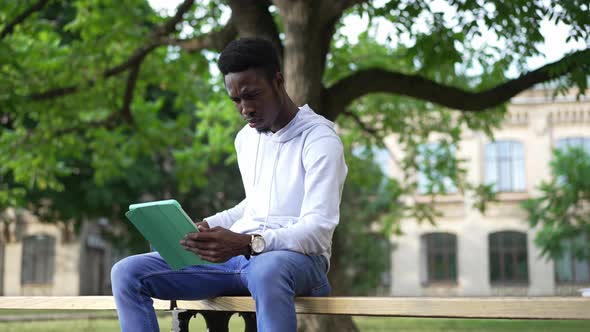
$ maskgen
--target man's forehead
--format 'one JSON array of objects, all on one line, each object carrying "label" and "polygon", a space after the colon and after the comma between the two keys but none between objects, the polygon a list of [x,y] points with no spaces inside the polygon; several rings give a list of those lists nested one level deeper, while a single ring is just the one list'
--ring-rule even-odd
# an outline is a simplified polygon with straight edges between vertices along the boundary
[{"label": "man's forehead", "polygon": [[248,70],[240,72],[232,73],[228,73],[225,77],[225,86],[229,93],[232,90],[238,90],[234,92],[241,93],[248,90],[264,87],[266,81],[258,71],[252,69],[248,69]]}]

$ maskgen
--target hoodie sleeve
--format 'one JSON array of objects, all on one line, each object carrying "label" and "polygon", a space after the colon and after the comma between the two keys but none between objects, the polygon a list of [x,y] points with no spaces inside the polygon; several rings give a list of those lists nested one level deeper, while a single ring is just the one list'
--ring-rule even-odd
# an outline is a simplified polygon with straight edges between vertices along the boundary
[{"label": "hoodie sleeve", "polygon": [[347,167],[345,163],[342,144],[338,136],[330,130],[331,134],[320,137],[307,144],[304,148],[302,157],[305,170],[304,189],[304,196],[299,218],[296,223],[284,228],[276,229],[268,229],[261,233],[266,243],[265,251],[280,250],[290,250],[307,254],[321,254],[330,251],[333,233],[339,221],[340,213],[340,204],[343,186],[347,173]]},{"label": "hoodie sleeve", "polygon": [[246,198],[234,207],[218,213],[212,216],[203,219],[208,223],[211,228],[218,226],[228,229],[239,219],[243,216],[246,204]]}]

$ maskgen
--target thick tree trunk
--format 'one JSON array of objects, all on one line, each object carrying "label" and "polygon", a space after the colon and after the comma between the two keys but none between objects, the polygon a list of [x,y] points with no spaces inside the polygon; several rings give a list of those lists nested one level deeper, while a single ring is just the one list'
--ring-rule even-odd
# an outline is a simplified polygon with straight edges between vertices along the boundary
[{"label": "thick tree trunk", "polygon": [[[277,0],[284,25],[285,33],[284,46],[283,71],[285,75],[287,92],[294,102],[299,105],[308,104],[318,113],[324,114],[326,110],[322,109],[322,94],[323,90],[322,79],[325,62],[325,57],[329,47],[330,37],[333,31],[334,18],[327,20],[323,16],[326,12],[321,8],[327,2],[317,1],[290,1],[282,4]],[[310,315],[300,315],[298,321],[298,330],[303,332],[322,331],[328,331],[359,332],[351,317],[346,316]],[[342,274],[337,265],[333,264],[330,273],[334,289],[334,294],[343,294],[342,290],[338,288],[339,281],[333,280]],[[334,248],[332,262],[337,262],[338,248]]]},{"label": "thick tree trunk", "polygon": [[284,46],[283,70],[285,75],[287,92],[297,105],[309,104],[313,109],[319,109],[321,103],[323,64],[321,39],[322,23],[317,16],[322,14],[317,10],[316,1],[294,1],[280,11],[284,22],[285,35]]}]

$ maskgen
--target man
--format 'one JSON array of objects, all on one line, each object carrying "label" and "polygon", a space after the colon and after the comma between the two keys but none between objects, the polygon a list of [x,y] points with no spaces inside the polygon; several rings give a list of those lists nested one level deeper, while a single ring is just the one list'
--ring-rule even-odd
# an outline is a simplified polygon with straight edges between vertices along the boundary
[{"label": "man", "polygon": [[262,39],[244,38],[230,43],[220,54],[218,65],[225,78],[225,86],[239,113],[248,123],[236,136],[235,145],[246,198],[236,206],[197,223],[200,232],[190,233],[181,242],[184,248],[215,264],[188,267],[174,272],[156,252],[128,257],[115,264],[112,270],[112,285],[122,331],[158,331],[158,326],[151,298],[170,299],[201,299],[225,295],[252,295],[256,303],[258,331],[296,332],[294,296],[326,296],[331,289],[326,276],[329,265],[332,236],[339,219],[339,208],[343,184],[347,173],[342,144],[331,122],[313,112],[308,106],[297,107],[286,93],[278,57],[271,43]]}]

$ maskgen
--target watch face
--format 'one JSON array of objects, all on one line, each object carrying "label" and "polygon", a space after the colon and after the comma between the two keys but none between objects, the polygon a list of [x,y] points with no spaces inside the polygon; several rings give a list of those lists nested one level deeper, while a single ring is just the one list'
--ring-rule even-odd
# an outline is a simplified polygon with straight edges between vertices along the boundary
[{"label": "watch face", "polygon": [[257,254],[261,253],[265,248],[265,243],[264,239],[260,236],[256,236],[252,241],[252,246],[251,244],[252,250],[253,252]]}]

